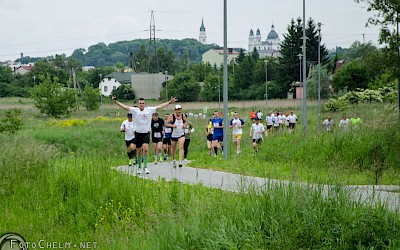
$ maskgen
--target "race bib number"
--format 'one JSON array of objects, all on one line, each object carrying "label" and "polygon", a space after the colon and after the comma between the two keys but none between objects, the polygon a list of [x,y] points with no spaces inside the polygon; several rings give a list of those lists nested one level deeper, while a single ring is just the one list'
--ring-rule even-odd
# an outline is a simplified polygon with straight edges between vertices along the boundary
[{"label": "race bib number", "polygon": [[169,127],[165,128],[165,133],[171,133],[171,129],[172,128]]},{"label": "race bib number", "polygon": [[185,134],[189,134],[189,130],[187,129],[185,129],[184,132]]},{"label": "race bib number", "polygon": [[159,132],[155,132],[154,135],[155,138],[161,138],[161,133]]},{"label": "race bib number", "polygon": [[213,123],[213,127],[215,127],[219,126],[219,123]]}]

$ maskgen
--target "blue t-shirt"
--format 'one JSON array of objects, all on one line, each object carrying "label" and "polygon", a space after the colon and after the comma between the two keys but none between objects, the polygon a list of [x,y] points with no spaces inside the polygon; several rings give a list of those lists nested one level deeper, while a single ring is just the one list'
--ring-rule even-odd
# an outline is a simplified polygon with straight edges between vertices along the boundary
[{"label": "blue t-shirt", "polygon": [[213,118],[211,121],[213,125],[214,131],[214,136],[222,136],[223,134],[223,128],[217,128],[214,126],[222,126],[223,124],[223,119],[221,118]]}]

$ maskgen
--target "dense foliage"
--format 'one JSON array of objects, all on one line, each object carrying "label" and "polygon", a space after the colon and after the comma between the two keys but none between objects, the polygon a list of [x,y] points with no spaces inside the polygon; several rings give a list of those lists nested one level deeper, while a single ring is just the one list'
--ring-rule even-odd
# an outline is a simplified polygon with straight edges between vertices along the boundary
[{"label": "dense foliage", "polygon": [[49,75],[40,78],[41,84],[37,88],[37,92],[33,95],[34,103],[35,107],[43,114],[52,117],[58,117],[62,116],[67,115],[72,111],[76,109],[77,105],[77,100],[76,93],[72,90],[64,88],[59,82],[58,78],[51,79]]}]

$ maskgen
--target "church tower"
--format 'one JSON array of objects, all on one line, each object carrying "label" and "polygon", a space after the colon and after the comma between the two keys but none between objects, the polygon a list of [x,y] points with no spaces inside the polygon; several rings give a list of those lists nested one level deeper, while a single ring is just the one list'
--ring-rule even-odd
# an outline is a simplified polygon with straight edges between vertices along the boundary
[{"label": "church tower", "polygon": [[254,48],[254,33],[252,29],[251,29],[249,34],[248,49],[249,52],[252,52]]},{"label": "church tower", "polygon": [[204,24],[203,19],[202,17],[202,22],[201,24],[199,38],[199,42],[203,44],[207,44],[207,40],[206,31]]}]

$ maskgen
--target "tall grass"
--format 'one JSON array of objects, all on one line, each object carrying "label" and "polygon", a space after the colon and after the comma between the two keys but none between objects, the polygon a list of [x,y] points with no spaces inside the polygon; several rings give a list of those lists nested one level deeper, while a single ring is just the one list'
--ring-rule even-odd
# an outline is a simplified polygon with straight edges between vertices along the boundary
[{"label": "tall grass", "polygon": [[49,147],[46,154],[30,154],[31,162],[40,162],[40,167],[26,168],[18,168],[18,161],[7,163],[13,165],[15,175],[27,174],[24,182],[13,182],[16,192],[4,192],[0,204],[4,211],[0,216],[0,232],[17,232],[30,241],[47,240],[65,242],[96,241],[98,249],[310,249],[352,249],[379,248],[396,249],[400,247],[400,214],[390,212],[381,206],[374,208],[366,206],[362,207],[350,199],[345,190],[340,188],[333,188],[328,196],[324,196],[322,188],[309,189],[297,186],[271,186],[266,192],[229,193],[218,190],[205,188],[200,185],[185,185],[178,182],[154,181],[128,176],[110,168],[111,160],[70,154],[60,158],[56,155],[58,150],[21,135],[7,139],[11,149],[6,154],[2,153],[2,159],[12,156],[19,147],[20,140],[26,141],[27,149],[36,146]]},{"label": "tall grass", "polygon": [[[79,121],[63,120],[54,121],[31,116],[26,112],[23,129],[14,135],[0,134],[0,208],[0,233],[17,232],[30,241],[46,240],[77,243],[81,241],[96,241],[99,249],[400,249],[400,215],[380,205],[376,207],[362,206],[352,200],[346,190],[339,187],[332,188],[327,197],[321,188],[311,189],[294,185],[287,187],[271,187],[264,192],[231,193],[205,188],[200,185],[185,185],[175,181],[167,182],[162,179],[154,181],[128,176],[111,168],[127,162],[123,137],[119,130],[121,119],[94,119],[94,115],[83,115]],[[299,128],[294,134],[271,134],[263,143],[260,153],[254,158],[248,135],[249,121],[244,131],[242,155],[237,157],[231,143],[229,160],[207,156],[204,129],[207,120],[191,118],[195,126],[189,153],[193,166],[275,178],[330,183],[375,184],[376,167],[385,167],[378,180],[382,184],[398,184],[399,129],[385,122],[385,126],[377,128],[375,122],[368,122],[369,117],[381,118],[372,114],[363,118],[366,128],[348,133],[311,133],[316,127],[313,118],[310,122],[310,134],[304,135]],[[368,106],[357,109],[367,110]],[[244,115],[248,110],[240,110]]]}]

